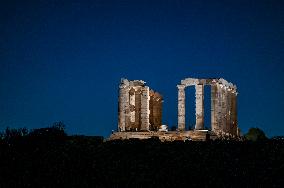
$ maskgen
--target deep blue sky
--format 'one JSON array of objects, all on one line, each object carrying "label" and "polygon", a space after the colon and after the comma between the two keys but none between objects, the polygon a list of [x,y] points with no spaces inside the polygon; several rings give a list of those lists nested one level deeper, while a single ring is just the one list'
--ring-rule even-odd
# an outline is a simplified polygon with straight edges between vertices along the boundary
[{"label": "deep blue sky", "polygon": [[[23,3],[25,1],[1,1],[0,6],[0,131],[8,126],[34,128],[47,126],[58,120],[66,123],[68,134],[109,135],[112,129],[117,129],[117,112],[118,86],[121,77],[145,80],[149,86],[163,94],[164,98],[163,123],[170,125],[177,124],[177,85],[181,79],[188,77],[222,77],[236,84],[239,92],[238,101],[239,126],[243,132],[247,132],[248,128],[256,126],[264,130],[269,136],[284,135],[283,117],[284,113],[284,13],[282,0],[252,1],[248,0],[224,1],[155,0],[143,1],[130,0],[118,1],[99,0],[86,2],[54,1],[31,1]],[[188,115],[193,107],[193,89],[188,89],[189,106]],[[192,112],[187,119],[192,123]]]}]

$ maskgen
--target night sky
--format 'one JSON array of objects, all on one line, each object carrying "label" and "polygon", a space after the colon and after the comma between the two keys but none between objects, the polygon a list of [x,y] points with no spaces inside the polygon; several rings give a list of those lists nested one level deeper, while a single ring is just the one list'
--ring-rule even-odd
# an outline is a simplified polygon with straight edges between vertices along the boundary
[{"label": "night sky", "polygon": [[[164,96],[163,113],[163,123],[171,126],[177,124],[177,84],[186,77],[209,78],[223,78],[238,85],[238,115],[239,125],[244,134],[251,127],[258,127],[264,130],[268,136],[284,135],[283,119],[284,115],[284,1],[279,0],[255,1],[245,0],[227,1],[151,0],[147,1],[127,0],[120,1],[98,0],[95,1],[27,1],[1,1],[0,6],[0,130],[4,130],[7,126],[15,128],[26,127],[30,129],[48,126],[56,121],[63,121],[69,134],[101,135],[106,136],[117,129],[118,89],[120,78],[141,79]],[[186,90],[187,97],[187,124],[194,124],[194,89],[190,88]],[[205,112],[209,113],[209,88],[206,88],[205,102],[206,106]],[[205,122],[209,122],[207,116]]]}]

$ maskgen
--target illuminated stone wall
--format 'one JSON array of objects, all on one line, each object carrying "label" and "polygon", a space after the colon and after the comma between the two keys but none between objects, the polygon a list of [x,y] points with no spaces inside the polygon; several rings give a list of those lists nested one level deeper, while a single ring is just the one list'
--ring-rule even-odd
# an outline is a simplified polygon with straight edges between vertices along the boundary
[{"label": "illuminated stone wall", "polygon": [[162,123],[162,104],[163,100],[162,96],[158,93],[152,90],[147,86],[146,86],[144,81],[140,80],[136,80],[130,81],[126,79],[122,79],[119,88],[119,92],[118,127],[118,131],[141,131],[158,130]]},{"label": "illuminated stone wall", "polygon": [[178,129],[182,131],[186,128],[185,119],[186,114],[185,105],[185,87],[195,86],[196,94],[195,109],[196,107],[196,121],[195,130],[204,130],[204,85],[211,85],[211,130],[218,134],[225,135],[239,136],[239,131],[237,123],[237,87],[234,85],[221,78],[219,79],[203,79],[187,78],[182,80],[180,85],[177,85],[178,89]]},{"label": "illuminated stone wall", "polygon": [[[194,86],[196,99],[195,102],[196,113],[195,119],[196,123],[194,130],[205,130],[204,121],[204,85],[211,85],[211,131],[219,135],[224,135],[239,136],[240,132],[237,122],[237,87],[223,79],[205,79],[185,78],[178,86],[178,131],[186,131],[186,126],[185,119],[186,115],[185,90],[187,87]],[[162,125],[162,109],[163,97],[158,93],[146,86],[144,81],[140,80],[134,80],[130,81],[126,79],[122,79],[119,88],[118,131],[120,132],[129,131],[133,132],[140,131],[158,131],[160,126]]]},{"label": "illuminated stone wall", "polygon": [[162,124],[162,101],[163,103],[162,97],[159,93],[152,90],[150,90],[150,101],[149,105],[150,111],[149,119],[150,123],[150,130],[152,130],[157,131]]}]

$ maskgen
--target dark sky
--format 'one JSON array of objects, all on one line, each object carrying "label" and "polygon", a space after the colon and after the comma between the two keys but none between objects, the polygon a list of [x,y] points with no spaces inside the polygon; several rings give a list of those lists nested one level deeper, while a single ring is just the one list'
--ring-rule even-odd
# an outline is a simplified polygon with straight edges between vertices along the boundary
[{"label": "dark sky", "polygon": [[[264,130],[269,136],[284,135],[283,119],[284,115],[284,12],[284,1],[279,0],[255,1],[245,0],[227,1],[151,0],[147,1],[129,0],[99,0],[95,1],[33,1],[1,1],[0,6],[0,131],[8,126],[34,128],[47,126],[56,121],[63,121],[66,125],[68,134],[102,135],[108,136],[112,129],[117,129],[118,87],[121,77],[145,80],[149,86],[164,95],[163,124],[177,125],[177,84],[186,77],[208,78],[221,77],[238,85],[238,116],[240,129],[245,132],[251,127],[258,127]],[[194,124],[193,115],[194,106],[193,101],[194,89],[187,90],[188,101],[187,123]],[[208,113],[208,94],[206,94],[206,110]]]}]

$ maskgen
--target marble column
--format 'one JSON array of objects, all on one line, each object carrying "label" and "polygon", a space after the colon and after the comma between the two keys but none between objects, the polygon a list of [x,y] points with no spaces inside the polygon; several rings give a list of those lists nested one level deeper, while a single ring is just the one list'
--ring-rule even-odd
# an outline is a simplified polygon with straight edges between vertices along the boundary
[{"label": "marble column", "polygon": [[218,122],[217,118],[218,114],[218,97],[217,86],[216,84],[212,84],[211,87],[211,130],[215,132],[218,131]]},{"label": "marble column", "polygon": [[178,130],[183,131],[185,130],[185,85],[177,85],[178,89]]},{"label": "marble column", "polygon": [[149,92],[149,88],[150,87],[146,86],[142,88],[141,103],[141,130],[144,131],[149,131],[149,117],[150,113],[149,106],[150,97]]},{"label": "marble column", "polygon": [[227,93],[225,89],[225,85],[221,90],[222,95],[221,100],[221,122],[222,130],[226,133],[228,133],[227,122]]},{"label": "marble column", "polygon": [[138,132],[141,128],[141,93],[142,95],[141,90],[142,87],[138,87],[136,92],[135,93],[135,131],[137,128]]},{"label": "marble column", "polygon": [[237,95],[235,91],[233,94],[232,92],[232,113],[231,117],[232,121],[232,125],[234,128],[234,132],[233,134],[237,135],[238,130],[237,123],[237,103],[235,102],[237,102],[236,98],[237,100]]},{"label": "marble column", "polygon": [[217,84],[217,119],[216,117],[217,121],[218,132],[222,134],[224,133],[223,121],[222,106],[223,100],[222,102],[223,94],[223,86],[221,84]]},{"label": "marble column", "polygon": [[132,127],[131,125],[132,129],[135,125],[135,118],[136,114],[135,109],[135,89],[133,88],[131,88],[129,92],[129,96],[130,112],[130,120]]},{"label": "marble column", "polygon": [[198,84],[195,86],[196,90],[196,124],[195,129],[200,130],[204,129],[204,85],[202,84]]},{"label": "marble column", "polygon": [[119,118],[118,131],[125,131],[126,129],[127,119],[126,114],[129,110],[129,98],[128,87],[124,85],[121,85],[119,88]]},{"label": "marble column", "polygon": [[233,131],[233,127],[231,121],[231,115],[232,111],[231,106],[232,108],[231,101],[232,101],[231,98],[232,98],[231,94],[231,90],[229,89],[227,89],[227,97],[226,104],[227,108],[226,115],[226,121],[227,129],[229,134],[232,135]]}]

